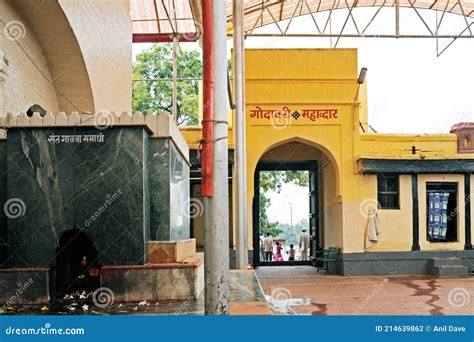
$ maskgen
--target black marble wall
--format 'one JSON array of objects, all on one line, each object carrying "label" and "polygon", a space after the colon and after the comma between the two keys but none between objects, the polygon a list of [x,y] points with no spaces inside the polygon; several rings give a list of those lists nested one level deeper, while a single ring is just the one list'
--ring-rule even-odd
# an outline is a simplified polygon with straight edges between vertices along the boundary
[{"label": "black marble wall", "polygon": [[170,192],[169,172],[170,164],[170,141],[165,139],[154,139],[149,142],[149,157],[148,159],[149,187],[154,190],[150,192],[150,240],[157,241],[170,240],[170,208],[169,204]]},{"label": "black marble wall", "polygon": [[3,264],[6,259],[7,255],[6,235],[7,231],[7,218],[3,210],[3,207],[6,201],[7,187],[6,175],[7,167],[7,154],[6,150],[7,148],[7,144],[6,140],[0,140],[0,207],[0,265]]},{"label": "black marble wall", "polygon": [[148,165],[150,198],[150,234],[151,240],[160,241],[164,241],[186,239],[190,237],[190,230],[189,193],[190,189],[189,180],[189,166],[175,146],[169,139],[150,139]]},{"label": "black marble wall", "polygon": [[[55,263],[55,256],[59,239],[64,231],[72,229],[75,225],[89,235],[94,242],[99,254],[99,262],[103,265],[116,265],[141,264],[145,262],[146,242],[149,238],[149,209],[148,172],[149,166],[146,162],[149,145],[148,133],[142,128],[127,127],[121,128],[115,127],[100,131],[92,127],[33,129],[10,129],[8,133],[7,150],[7,197],[23,205],[23,212],[8,218],[9,266],[24,267],[52,267]],[[94,136],[103,133],[104,142],[48,142],[52,134],[64,136]],[[163,190],[155,189],[158,194]]]}]

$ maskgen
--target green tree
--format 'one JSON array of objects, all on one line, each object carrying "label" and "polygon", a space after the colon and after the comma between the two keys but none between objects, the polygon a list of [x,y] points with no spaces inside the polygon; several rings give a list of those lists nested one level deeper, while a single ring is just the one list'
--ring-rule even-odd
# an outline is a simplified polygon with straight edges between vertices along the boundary
[{"label": "green tree", "polygon": [[273,237],[277,237],[284,231],[278,228],[280,222],[270,222],[267,213],[267,209],[270,205],[270,200],[265,195],[261,193],[259,199],[259,218],[260,234],[265,236],[269,233]]},{"label": "green tree", "polygon": [[299,243],[299,238],[300,234],[303,229],[309,230],[309,220],[304,218],[294,223],[292,228],[290,224],[279,224],[276,228],[282,231],[278,237],[286,240],[288,245],[293,243],[296,247]]},{"label": "green tree", "polygon": [[[173,114],[172,91],[173,87],[171,81],[136,81],[141,80],[163,78],[167,78],[171,79],[173,75],[172,60],[172,50],[170,44],[157,44],[152,48],[137,55],[136,61],[133,65],[133,89],[132,106],[134,111],[141,111],[142,113],[167,111]],[[191,81],[178,81],[177,86],[177,121],[178,125],[194,125],[198,124],[199,103],[198,94],[199,83],[196,79]],[[202,66],[201,55],[198,50],[185,51],[178,46],[177,57],[178,78],[202,78]]]}]

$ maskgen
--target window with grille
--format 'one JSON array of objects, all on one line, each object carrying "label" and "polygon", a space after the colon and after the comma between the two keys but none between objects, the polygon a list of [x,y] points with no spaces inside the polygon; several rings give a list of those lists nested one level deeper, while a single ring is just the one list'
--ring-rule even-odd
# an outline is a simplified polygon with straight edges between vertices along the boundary
[{"label": "window with grille", "polygon": [[377,181],[378,201],[381,209],[399,209],[399,175],[377,175]]}]

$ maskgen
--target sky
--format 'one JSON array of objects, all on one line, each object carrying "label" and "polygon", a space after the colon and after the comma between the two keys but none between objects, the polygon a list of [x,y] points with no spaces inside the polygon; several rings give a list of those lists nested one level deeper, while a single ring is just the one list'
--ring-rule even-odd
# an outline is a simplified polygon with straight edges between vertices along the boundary
[{"label": "sky", "polygon": [[[309,202],[308,187],[304,187],[289,183],[283,185],[280,194],[274,191],[270,191],[266,194],[268,198],[272,199],[271,204],[267,210],[267,216],[271,222],[276,222],[290,224],[292,219],[294,224],[302,219],[308,219],[309,211]],[[290,203],[292,208],[290,211]]]},{"label": "sky", "polygon": [[[341,48],[358,48],[359,68],[368,67],[367,79],[369,110],[369,123],[380,133],[449,133],[450,128],[455,122],[470,121],[474,119],[474,99],[473,92],[474,70],[474,39],[458,39],[437,58],[436,39],[391,39],[369,38],[341,38],[337,46]],[[249,37],[246,41],[246,48],[330,48],[330,41],[326,38],[269,38]],[[412,10],[401,10],[401,33],[428,33]],[[387,33],[393,28],[386,22],[392,20],[389,8],[386,13],[382,10],[367,33]],[[310,15],[293,19],[289,32],[314,32],[315,28]],[[465,27],[464,21],[458,15],[446,15],[444,25],[454,32],[461,32]],[[359,9],[356,17],[359,27],[363,27],[370,19],[374,9]],[[334,25],[346,19],[347,13],[341,10],[334,12],[332,21]],[[430,24],[435,20],[434,11],[419,11]],[[254,31],[260,33],[273,33],[278,31],[275,24]],[[150,44],[134,44],[134,56],[152,45]],[[320,25],[326,21],[327,13],[321,13],[314,16]],[[183,43],[182,47],[186,49],[198,48],[197,44]],[[355,32],[350,20],[345,29],[345,33]],[[448,44],[450,40],[438,40],[440,50]],[[227,46],[229,57],[232,43],[230,39]],[[281,26],[286,28],[286,23],[282,21]]]}]

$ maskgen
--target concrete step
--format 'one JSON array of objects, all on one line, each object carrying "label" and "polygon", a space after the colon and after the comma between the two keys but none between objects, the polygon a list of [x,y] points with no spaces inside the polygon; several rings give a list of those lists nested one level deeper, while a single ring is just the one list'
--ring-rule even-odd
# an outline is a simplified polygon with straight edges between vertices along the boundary
[{"label": "concrete step", "polygon": [[436,258],[430,259],[430,265],[431,267],[448,266],[464,266],[464,264],[463,259],[459,258],[452,257],[448,258]]},{"label": "concrete step", "polygon": [[468,277],[469,275],[469,268],[465,266],[453,265],[443,265],[441,266],[435,266],[432,270],[432,274],[441,278],[448,277]]}]

